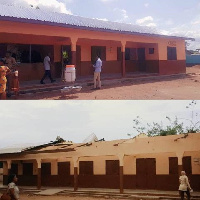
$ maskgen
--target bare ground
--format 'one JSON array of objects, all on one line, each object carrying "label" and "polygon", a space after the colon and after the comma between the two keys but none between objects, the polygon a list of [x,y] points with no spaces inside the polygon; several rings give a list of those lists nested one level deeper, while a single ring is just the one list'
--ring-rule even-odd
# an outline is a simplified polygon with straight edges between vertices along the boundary
[{"label": "bare ground", "polygon": [[62,95],[60,91],[47,92],[43,93],[32,94],[20,95],[18,99],[21,100],[189,100],[193,99],[195,100],[200,99],[200,64],[189,68],[187,68],[187,74],[184,76],[160,77],[155,79],[145,79],[137,80],[131,79],[123,81],[116,83],[104,85],[101,90],[94,90],[96,91],[91,90],[92,86],[87,86],[83,88],[81,92],[73,94]]},{"label": "bare ground", "polygon": [[[65,199],[72,200],[91,200],[96,199],[98,198],[91,197],[77,197],[61,196],[56,196],[58,195],[52,196],[41,196],[31,195],[21,194],[20,196],[20,200],[44,200],[48,199],[49,200],[67,200]],[[104,200],[103,198],[99,198],[97,199],[100,200]]]}]

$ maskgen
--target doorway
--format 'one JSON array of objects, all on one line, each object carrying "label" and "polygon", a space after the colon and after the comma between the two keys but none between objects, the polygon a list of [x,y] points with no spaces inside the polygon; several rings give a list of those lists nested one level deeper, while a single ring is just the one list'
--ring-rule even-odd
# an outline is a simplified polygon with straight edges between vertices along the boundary
[{"label": "doorway", "polygon": [[154,158],[144,158],[140,159],[136,159],[136,185],[137,189],[155,189],[156,187],[156,159]]},{"label": "doorway", "polygon": [[139,71],[142,72],[146,72],[146,59],[145,52],[145,48],[139,48],[137,49],[138,59],[138,63]]}]

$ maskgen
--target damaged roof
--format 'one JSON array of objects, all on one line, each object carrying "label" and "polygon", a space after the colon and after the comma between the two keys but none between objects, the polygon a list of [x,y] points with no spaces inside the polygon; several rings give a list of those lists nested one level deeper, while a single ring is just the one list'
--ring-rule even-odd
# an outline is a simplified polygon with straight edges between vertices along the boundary
[{"label": "damaged roof", "polygon": [[88,18],[72,15],[62,13],[50,12],[46,10],[31,8],[24,8],[19,6],[7,5],[0,5],[0,20],[9,21],[22,22],[26,23],[41,24],[56,26],[64,27],[75,28],[86,30],[94,30],[108,32],[118,32],[126,34],[145,35],[157,36],[162,37],[166,37],[184,39],[194,39],[192,38],[187,38],[183,37],[171,36],[161,35],[156,29],[144,26],[114,22]]}]

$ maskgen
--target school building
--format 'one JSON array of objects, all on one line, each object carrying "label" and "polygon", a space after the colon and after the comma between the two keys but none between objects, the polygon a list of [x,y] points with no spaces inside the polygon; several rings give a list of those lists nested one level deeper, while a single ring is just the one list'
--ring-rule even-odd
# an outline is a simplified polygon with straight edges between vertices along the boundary
[{"label": "school building", "polygon": [[58,187],[72,187],[75,191],[79,188],[107,188],[118,189],[122,194],[125,189],[145,189],[168,190],[177,191],[179,184],[179,177],[181,170],[185,170],[189,178],[192,188],[196,191],[200,191],[200,132],[194,134],[169,136],[163,137],[148,137],[143,134],[131,139],[112,141],[100,141],[89,143],[76,144],[67,142],[55,144],[49,144],[28,148],[18,151],[0,150],[0,160],[3,164],[3,182],[6,184],[8,174],[13,173],[17,174],[19,178],[19,185],[28,186],[33,186],[40,188],[45,186]]},{"label": "school building", "polygon": [[0,10],[0,57],[4,57],[6,51],[11,51],[13,55],[19,63],[19,77],[20,81],[38,80],[42,77],[44,70],[42,64],[44,56],[50,51],[52,54],[52,60],[55,64],[52,70],[54,77],[60,78],[62,73],[62,69],[67,63],[76,65],[77,78],[92,75],[93,71],[92,63],[94,63],[96,55],[100,55],[103,61],[103,74],[121,74],[122,78],[129,74],[149,74],[166,75],[184,73],[186,72],[185,40],[194,40],[191,38],[161,35],[151,28],[128,24],[105,21],[58,13],[54,13],[32,8],[24,8],[16,6],[1,5]]}]

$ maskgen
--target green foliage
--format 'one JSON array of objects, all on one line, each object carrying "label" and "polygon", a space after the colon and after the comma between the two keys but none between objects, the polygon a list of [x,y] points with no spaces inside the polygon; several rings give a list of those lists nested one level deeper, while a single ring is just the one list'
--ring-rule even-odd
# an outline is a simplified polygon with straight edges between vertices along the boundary
[{"label": "green foliage", "polygon": [[[167,125],[164,126],[162,120],[161,122],[145,123],[138,115],[133,121],[133,125],[134,123],[133,129],[139,133],[145,133],[150,137],[159,136],[176,135],[184,133],[186,134],[191,133],[196,133],[200,131],[200,122],[198,119],[198,114],[199,114],[196,110],[195,112],[195,107],[197,104],[197,102],[196,101],[192,101],[186,108],[186,109],[190,109],[191,115],[191,117],[189,118],[183,119],[176,117],[173,120],[169,117],[168,116],[166,117],[167,121]],[[189,126],[184,127],[184,121],[188,121],[189,122]],[[131,135],[133,134],[128,134],[129,137],[133,136]]]}]

